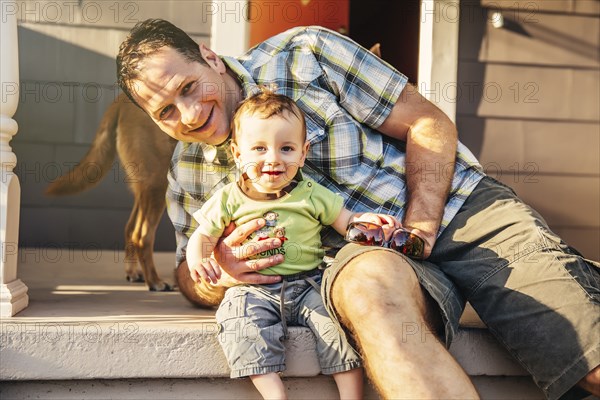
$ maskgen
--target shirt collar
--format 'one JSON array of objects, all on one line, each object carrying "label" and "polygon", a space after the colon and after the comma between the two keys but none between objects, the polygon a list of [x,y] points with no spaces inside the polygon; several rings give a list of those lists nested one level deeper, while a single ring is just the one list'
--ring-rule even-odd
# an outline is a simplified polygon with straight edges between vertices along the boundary
[{"label": "shirt collar", "polygon": [[286,195],[290,193],[297,186],[299,182],[304,179],[299,169],[295,176],[286,187],[275,193],[268,193],[258,192],[248,185],[247,182],[250,179],[245,173],[240,175],[240,177],[237,183],[241,191],[248,197],[254,200],[275,200],[281,198]]},{"label": "shirt collar", "polygon": [[245,98],[260,92],[259,86],[244,66],[235,58],[227,56],[223,56],[222,60],[226,65],[237,77],[240,84],[242,88],[242,97]]},{"label": "shirt collar", "polygon": [[[247,70],[242,65],[238,60],[232,57],[225,56],[221,58],[226,65],[234,74],[237,78],[242,88],[242,98],[246,98],[251,95],[258,93],[260,90],[258,86]],[[206,163],[210,163],[218,165],[227,165],[232,161],[232,157],[230,147],[231,137],[222,144],[215,146],[204,143],[200,143],[203,155]]]},{"label": "shirt collar", "polygon": [[231,140],[229,137],[226,141],[216,146],[207,144],[202,142],[199,143],[200,147],[201,147],[205,162],[223,166],[230,165],[233,161],[233,157],[231,151]]}]

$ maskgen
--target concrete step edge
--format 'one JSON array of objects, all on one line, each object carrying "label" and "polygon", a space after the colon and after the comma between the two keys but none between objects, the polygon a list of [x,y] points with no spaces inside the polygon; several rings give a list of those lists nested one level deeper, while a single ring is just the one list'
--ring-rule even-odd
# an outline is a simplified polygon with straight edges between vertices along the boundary
[{"label": "concrete step edge", "polygon": [[[210,322],[192,324],[188,327],[160,327],[123,321],[115,323],[98,322],[57,323],[4,322],[0,324],[0,351],[2,355],[0,365],[0,379],[5,380],[115,379],[130,378],[217,378],[229,376],[229,370],[218,341],[216,323]],[[523,376],[527,374],[508,354],[485,329],[461,329],[450,350],[470,376]],[[320,372],[313,335],[307,328],[289,327],[290,338],[286,343],[286,376],[293,377],[317,376]],[[238,340],[252,340],[252,332],[242,330]],[[421,340],[434,340],[432,335],[423,333]],[[412,335],[419,334],[412,330],[406,332],[406,341]]]}]

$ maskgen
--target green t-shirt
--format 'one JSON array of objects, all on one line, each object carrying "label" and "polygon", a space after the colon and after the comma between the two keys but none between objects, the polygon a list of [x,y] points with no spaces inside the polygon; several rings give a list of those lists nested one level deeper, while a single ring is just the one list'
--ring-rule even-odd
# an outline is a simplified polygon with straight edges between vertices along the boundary
[{"label": "green t-shirt", "polygon": [[214,237],[220,237],[225,229],[232,221],[239,225],[257,218],[265,218],[267,225],[252,234],[249,240],[261,240],[277,237],[283,241],[282,246],[259,254],[260,258],[280,254],[285,255],[285,262],[259,272],[268,275],[288,275],[314,269],[321,263],[324,253],[321,246],[320,231],[323,225],[331,225],[337,218],[343,208],[343,198],[311,180],[301,180],[294,189],[274,200],[255,200],[245,195],[236,182],[231,183],[216,192],[204,204],[201,209],[192,214],[199,224],[198,228],[203,235]]}]

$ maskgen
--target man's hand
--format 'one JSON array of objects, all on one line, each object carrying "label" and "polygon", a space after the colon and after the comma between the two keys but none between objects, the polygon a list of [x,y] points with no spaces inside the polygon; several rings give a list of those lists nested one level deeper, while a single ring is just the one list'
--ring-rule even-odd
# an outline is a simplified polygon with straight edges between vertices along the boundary
[{"label": "man's hand", "polygon": [[281,276],[275,276],[263,275],[255,272],[281,263],[284,259],[284,255],[275,255],[270,257],[257,259],[247,259],[250,257],[271,249],[282,246],[280,239],[269,239],[256,242],[252,241],[242,245],[249,235],[265,225],[265,219],[257,219],[248,222],[238,227],[234,223],[230,224],[217,244],[213,252],[215,258],[223,270],[219,285],[228,286],[233,286],[241,283],[260,284],[269,284],[281,281]]},{"label": "man's hand", "polygon": [[425,246],[424,245],[423,260],[427,259],[431,254],[434,245],[437,239],[437,235],[426,232],[419,229],[405,226],[404,228],[414,234],[423,239]]}]

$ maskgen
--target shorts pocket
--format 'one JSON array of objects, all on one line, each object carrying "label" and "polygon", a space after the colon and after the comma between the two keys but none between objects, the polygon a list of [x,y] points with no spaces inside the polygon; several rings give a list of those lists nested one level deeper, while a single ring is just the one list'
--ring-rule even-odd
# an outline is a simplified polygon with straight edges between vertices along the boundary
[{"label": "shorts pocket", "polygon": [[246,313],[247,293],[236,291],[235,288],[230,288],[227,292],[216,313],[216,319],[219,324],[228,320],[237,318],[246,317]]},{"label": "shorts pocket", "polygon": [[557,235],[550,230],[545,228],[540,228],[541,233],[545,240],[545,243],[550,251],[554,252],[556,261],[563,265],[566,270],[573,280],[576,281],[589,297],[600,303],[600,263],[587,259],[575,249],[571,247],[566,243]]}]

